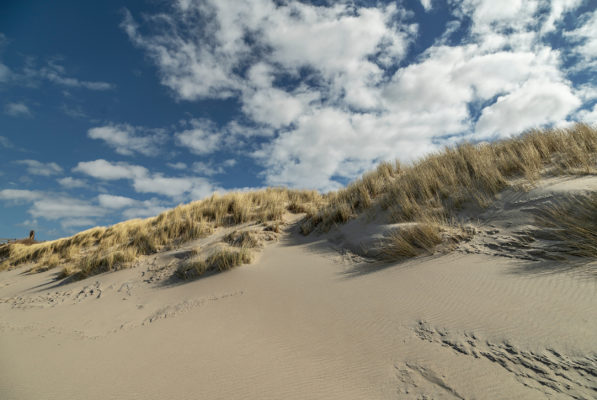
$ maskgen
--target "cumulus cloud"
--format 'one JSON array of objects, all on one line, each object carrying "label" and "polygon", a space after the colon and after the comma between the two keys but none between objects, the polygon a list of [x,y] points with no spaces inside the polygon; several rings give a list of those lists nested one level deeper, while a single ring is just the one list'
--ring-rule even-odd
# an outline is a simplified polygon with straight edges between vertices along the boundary
[{"label": "cumulus cloud", "polygon": [[144,167],[130,164],[122,162],[112,163],[103,159],[98,159],[98,160],[86,162],[79,162],[77,166],[73,168],[73,172],[79,172],[98,179],[107,180],[132,179],[145,176],[148,174],[148,170]]},{"label": "cumulus cloud", "polygon": [[7,103],[5,106],[5,114],[16,117],[19,116],[30,116],[31,112],[27,105],[25,103],[19,102],[21,103]]},{"label": "cumulus cloud", "polygon": [[87,186],[87,184],[84,180],[78,179],[71,177],[65,177],[57,180],[60,185],[66,188],[82,188]]},{"label": "cumulus cloud", "polygon": [[207,120],[194,120],[196,119],[190,121],[191,128],[175,134],[176,144],[187,148],[193,153],[199,155],[204,155],[212,153],[220,147],[223,138],[222,133],[218,131],[215,124]]},{"label": "cumulus cloud", "polygon": [[59,165],[54,162],[45,163],[35,160],[27,159],[29,160],[22,160],[16,161],[16,163],[25,166],[28,173],[30,174],[44,176],[49,176],[59,174],[63,172],[63,169]]},{"label": "cumulus cloud", "polygon": [[[176,134],[176,143],[199,155],[206,155],[231,146],[246,151],[264,167],[263,174],[266,184],[334,189],[382,160],[396,158],[413,159],[437,148],[445,137],[478,140],[511,135],[525,129],[570,121],[586,99],[568,77],[560,51],[551,47],[546,34],[562,35],[562,19],[581,4],[581,0],[540,0],[495,2],[491,0],[469,0],[449,3],[453,19],[435,43],[415,56],[408,57],[419,28],[412,18],[414,14],[392,2],[380,2],[368,6],[352,2],[327,2],[315,4],[299,1],[254,0],[240,4],[231,0],[190,0],[176,3],[171,12],[143,18],[143,31],[131,14],[127,13],[122,26],[133,43],[146,51],[158,68],[161,81],[179,99],[187,100],[235,98],[243,115],[218,127],[205,120],[195,121],[185,130]],[[566,37],[577,44],[576,51],[587,59],[595,59],[592,46],[594,15],[587,15]],[[432,0],[421,1],[426,11],[432,9]],[[457,34],[463,38],[459,44],[447,39]],[[194,167],[208,171],[206,163],[200,161]]]},{"label": "cumulus cloud", "polygon": [[432,7],[432,0],[420,0],[421,4],[425,10],[426,11],[430,11]]},{"label": "cumulus cloud", "polygon": [[578,120],[581,121],[597,126],[597,104],[595,104],[592,109],[587,109],[579,111],[577,115]]},{"label": "cumulus cloud", "polygon": [[111,147],[118,153],[124,155],[131,155],[138,153],[148,156],[153,156],[158,154],[161,146],[166,140],[166,135],[160,130],[149,130],[124,124],[118,125],[109,125],[91,128],[88,132],[88,137],[105,141]]},{"label": "cumulus cloud", "polygon": [[[528,81],[517,90],[505,96],[500,96],[494,104],[484,109],[476,125],[476,139],[487,139],[495,136],[502,137],[519,133],[535,126],[561,121],[580,105],[580,100],[575,96],[567,85],[560,83],[536,81]],[[515,118],[509,117],[516,114],[520,110],[526,110]]]},{"label": "cumulus cloud", "polygon": [[73,170],[73,172],[79,172],[101,180],[118,180],[123,179],[130,180],[135,191],[139,193],[154,193],[178,199],[200,199],[210,194],[217,189],[217,188],[204,178],[189,176],[173,177],[165,176],[160,173],[152,173],[144,167],[121,162],[111,162],[101,159],[93,161],[85,162],[80,162]]}]

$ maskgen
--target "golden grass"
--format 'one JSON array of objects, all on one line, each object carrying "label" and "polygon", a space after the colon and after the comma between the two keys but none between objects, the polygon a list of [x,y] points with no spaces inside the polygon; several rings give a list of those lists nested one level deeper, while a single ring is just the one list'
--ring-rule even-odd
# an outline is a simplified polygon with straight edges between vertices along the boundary
[{"label": "golden grass", "polygon": [[380,252],[379,259],[386,261],[393,261],[425,255],[429,255],[439,252],[447,252],[452,250],[458,243],[471,239],[475,231],[469,227],[465,227],[453,221],[448,221],[440,219],[425,218],[422,221],[406,223],[395,229],[380,243]]},{"label": "golden grass", "polygon": [[236,231],[236,230],[224,236],[224,241],[229,244],[236,247],[249,248],[254,248],[261,247],[261,243],[255,232],[249,231],[248,230],[242,231]]},{"label": "golden grass", "polygon": [[571,128],[562,130],[532,131],[519,137],[488,144],[463,144],[429,155],[411,166],[384,163],[375,171],[367,174],[344,189],[325,197],[326,205],[311,214],[300,228],[305,235],[316,229],[327,230],[335,224],[345,222],[376,203],[388,210],[394,222],[415,222],[427,218],[442,218],[451,219],[464,204],[475,204],[484,208],[491,203],[497,193],[509,186],[512,179],[519,178],[532,182],[544,176],[596,173],[597,130],[583,124],[578,124]]},{"label": "golden grass", "polygon": [[207,272],[213,272],[217,271],[222,272],[244,264],[249,264],[252,260],[252,255],[249,249],[243,247],[241,248],[219,248],[205,260],[190,260],[180,266],[177,271],[177,275],[183,279],[191,279],[202,275]]},{"label": "golden grass", "polygon": [[436,246],[442,243],[442,236],[440,226],[429,223],[413,223],[394,230],[390,234],[384,242],[382,249],[382,258],[388,261],[414,257],[423,254],[432,254]]},{"label": "golden grass", "polygon": [[550,205],[540,211],[536,219],[539,226],[548,229],[548,238],[563,243],[557,247],[562,251],[571,255],[581,257],[597,258],[597,194],[583,195],[572,196],[566,199]]},{"label": "golden grass", "polygon": [[248,222],[276,223],[280,221],[284,212],[297,209],[297,203],[309,207],[318,207],[323,197],[315,191],[302,191],[279,188],[270,188],[252,192],[230,193],[222,196],[215,194],[206,199],[179,206],[152,218],[130,220],[108,227],[96,227],[79,233],[71,237],[29,245],[17,243],[0,247],[0,270],[11,268],[24,264],[33,264],[32,271],[40,271],[60,265],[64,267],[60,276],[70,276],[85,277],[94,274],[128,267],[139,256],[146,255],[209,235],[219,226],[228,226]]},{"label": "golden grass", "polygon": [[[515,178],[531,182],[545,176],[596,173],[597,147],[597,129],[579,123],[573,127],[561,130],[531,131],[519,137],[490,144],[463,144],[426,157],[410,166],[386,162],[341,190],[323,195],[315,191],[300,191],[281,188],[217,195],[177,207],[152,218],[126,221],[109,227],[96,227],[67,238],[32,244],[16,243],[0,246],[0,270],[27,264],[35,271],[62,266],[62,275],[83,277],[102,272],[128,267],[137,257],[154,253],[211,234],[215,228],[251,222],[261,222],[277,233],[284,212],[306,213],[307,217],[301,225],[301,232],[307,234],[316,229],[327,230],[336,224],[343,223],[375,205],[379,205],[389,213],[393,222],[451,221],[465,204],[486,207],[492,202],[496,194],[510,185]],[[395,239],[410,244],[413,248],[403,245],[405,253],[414,254],[420,249],[427,250],[429,240],[434,241],[431,228],[419,229]]]}]

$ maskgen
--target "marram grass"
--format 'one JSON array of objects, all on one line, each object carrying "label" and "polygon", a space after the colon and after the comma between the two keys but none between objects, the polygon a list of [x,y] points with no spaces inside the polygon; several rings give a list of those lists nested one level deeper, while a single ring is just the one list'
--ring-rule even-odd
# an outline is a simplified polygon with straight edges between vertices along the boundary
[{"label": "marram grass", "polygon": [[[300,231],[305,235],[315,230],[326,231],[336,224],[341,224],[377,204],[387,211],[394,223],[417,223],[418,228],[396,234],[393,258],[408,257],[431,251],[438,243],[438,233],[455,227],[426,223],[426,221],[451,221],[465,204],[486,207],[491,204],[496,194],[510,186],[513,180],[532,182],[543,177],[577,174],[593,174],[597,172],[597,129],[584,124],[578,124],[568,129],[535,130],[515,138],[487,144],[464,144],[432,154],[409,166],[385,162],[344,189],[322,195],[314,191],[301,191],[277,188],[248,192],[217,195],[177,207],[152,218],[126,221],[109,227],[96,227],[66,238],[30,245],[16,243],[0,246],[0,270],[28,264],[34,272],[61,266],[61,276],[85,276],[128,267],[140,256],[150,254],[211,234],[216,227],[261,221],[277,230],[284,212],[307,213]],[[564,237],[571,231],[578,238],[579,252],[595,256],[593,226],[583,228],[586,217],[572,217],[554,208],[553,213],[563,222],[558,232]],[[234,263],[212,261],[218,270]],[[447,235],[441,236],[442,243]],[[240,238],[241,242],[251,239]]]}]

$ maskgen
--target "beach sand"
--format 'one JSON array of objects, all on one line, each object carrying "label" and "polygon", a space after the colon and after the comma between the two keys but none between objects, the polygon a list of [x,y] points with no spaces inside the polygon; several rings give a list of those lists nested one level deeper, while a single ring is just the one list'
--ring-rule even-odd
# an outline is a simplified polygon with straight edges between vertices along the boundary
[{"label": "beach sand", "polygon": [[27,275],[24,268],[0,272],[0,394],[2,399],[446,399],[540,399],[597,398],[597,281],[594,263],[572,268],[559,261],[526,256],[530,249],[512,245],[521,226],[531,223],[525,216],[531,206],[562,192],[595,190],[595,177],[551,180],[522,195],[505,193],[484,216],[474,239],[450,253],[422,257],[399,263],[373,262],[350,250],[357,232],[363,232],[362,243],[384,228],[367,228],[376,218],[349,223],[326,234],[299,235],[295,218],[277,242],[265,246],[253,264],[190,281],[180,281],[170,276],[182,249],[146,257],[134,268],[95,276],[68,284],[55,281],[56,270]]}]

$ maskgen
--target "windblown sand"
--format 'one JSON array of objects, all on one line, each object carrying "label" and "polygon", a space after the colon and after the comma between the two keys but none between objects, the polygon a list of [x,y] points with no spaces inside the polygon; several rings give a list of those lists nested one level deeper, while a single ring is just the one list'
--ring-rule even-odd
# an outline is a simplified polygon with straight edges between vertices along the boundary
[{"label": "windblown sand", "polygon": [[[266,246],[253,264],[185,283],[169,276],[186,248],[145,258],[137,267],[62,285],[54,280],[55,271],[26,275],[22,269],[0,272],[0,398],[5,399],[396,399],[446,398],[529,399],[560,398],[588,399],[597,397],[597,280],[594,265],[566,269],[558,262],[519,256],[520,248],[508,252],[508,238],[515,238],[516,226],[525,223],[524,210],[556,192],[594,188],[595,182],[577,179],[574,185],[564,180],[553,181],[522,196],[504,195],[488,215],[477,237],[451,254],[419,258],[407,262],[390,264],[369,262],[350,252],[338,251],[346,237],[354,239],[355,225],[323,235],[300,236],[292,223],[277,243]],[[515,215],[511,205],[521,205]],[[363,221],[362,232],[371,232]]]}]

